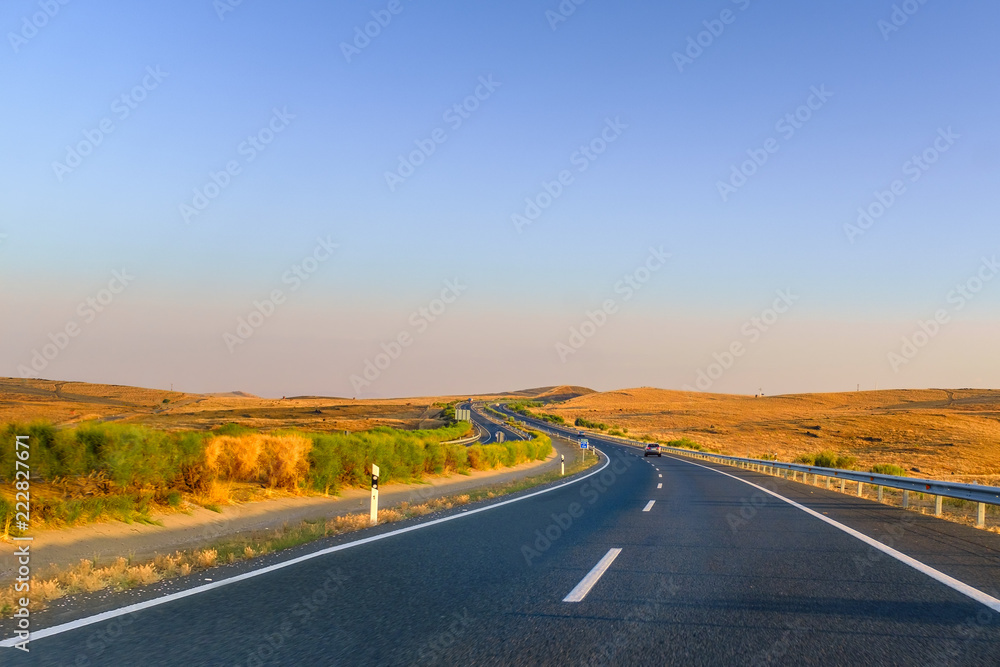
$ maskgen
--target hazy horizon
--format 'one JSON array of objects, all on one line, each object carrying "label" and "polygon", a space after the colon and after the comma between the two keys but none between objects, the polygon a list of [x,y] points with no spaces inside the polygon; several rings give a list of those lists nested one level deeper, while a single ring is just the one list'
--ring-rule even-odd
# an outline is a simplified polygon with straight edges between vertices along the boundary
[{"label": "hazy horizon", "polygon": [[566,384],[602,390],[644,386],[767,395],[900,388],[1000,387],[998,230],[1000,151],[994,67],[1000,48],[993,36],[1000,5],[850,1],[836,5],[730,0],[699,6],[514,1],[496,7],[379,1],[351,5],[203,2],[190,5],[62,4],[49,16],[37,1],[13,0],[0,9],[0,74],[11,94],[0,115],[4,123],[0,232],[0,374],[210,392],[243,391],[269,397],[305,394],[364,398],[451,395]]}]

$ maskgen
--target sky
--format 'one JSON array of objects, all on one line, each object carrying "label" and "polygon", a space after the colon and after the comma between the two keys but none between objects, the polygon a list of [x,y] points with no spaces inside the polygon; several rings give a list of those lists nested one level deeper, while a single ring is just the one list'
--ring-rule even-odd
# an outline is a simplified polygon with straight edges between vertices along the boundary
[{"label": "sky", "polygon": [[346,3],[214,0],[86,3],[72,0],[8,0],[0,9],[0,124],[0,375],[135,385],[198,392],[379,397],[480,393],[568,383],[604,390],[641,386],[746,394],[898,388],[1000,386],[1000,265],[1000,130],[997,117],[1000,5],[957,0],[805,2],[744,0],[667,3],[591,0],[486,3],[385,0]]}]

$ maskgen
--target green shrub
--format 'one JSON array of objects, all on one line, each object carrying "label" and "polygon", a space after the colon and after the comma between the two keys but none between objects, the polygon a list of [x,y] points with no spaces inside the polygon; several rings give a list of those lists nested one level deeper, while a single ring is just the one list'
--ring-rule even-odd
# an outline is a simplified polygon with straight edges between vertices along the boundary
[{"label": "green shrub", "polygon": [[574,424],[579,427],[587,428],[604,431],[609,428],[607,424],[591,421],[581,417],[575,418]]},{"label": "green shrub", "polygon": [[212,430],[212,435],[239,436],[255,432],[254,429],[235,423],[227,423]]},{"label": "green shrub", "polygon": [[502,447],[498,445],[486,445],[478,444],[467,447],[468,459],[471,468],[479,470],[491,469],[499,466],[502,453]]},{"label": "green shrub", "polygon": [[0,476],[7,481],[13,481],[16,468],[16,436],[28,436],[29,457],[26,462],[30,467],[31,476],[49,479],[60,474],[59,460],[54,449],[57,434],[52,424],[40,420],[26,425],[15,423],[7,424],[0,436]]},{"label": "green shrub", "polygon": [[4,497],[0,496],[0,534],[5,533],[10,530],[11,527],[15,518],[15,504],[7,501]]},{"label": "green shrub", "polygon": [[812,454],[802,454],[795,459],[795,462],[813,466],[831,468],[844,469],[848,470],[854,468],[857,460],[853,457],[840,455],[828,450]]},{"label": "green shrub", "polygon": [[462,445],[445,445],[446,456],[445,461],[446,469],[449,469],[461,472],[466,470],[470,467],[469,462],[467,448]]},{"label": "green shrub", "polygon": [[684,448],[699,451],[704,451],[704,448],[699,444],[687,438],[680,438],[682,439],[672,440],[667,443],[668,446],[679,448]]},{"label": "green shrub", "polygon": [[313,436],[313,446],[310,452],[310,484],[315,490],[327,493],[338,492],[343,470],[338,443],[335,436],[323,434]]},{"label": "green shrub", "polygon": [[877,464],[871,467],[870,472],[887,475],[900,476],[906,476],[907,472],[905,469],[897,465],[891,464]]},{"label": "green shrub", "polygon": [[99,442],[97,454],[97,469],[106,472],[109,478],[121,487],[165,486],[171,483],[178,474],[172,438],[166,433],[135,425],[104,425],[95,427],[94,440]]},{"label": "green shrub", "polygon": [[[15,466],[13,441],[15,435],[29,435],[32,479],[49,480],[62,476],[77,477],[100,471],[124,493],[105,496],[101,504],[90,498],[65,505],[61,500],[52,505],[33,503],[39,516],[50,515],[53,520],[71,523],[105,515],[138,516],[144,514],[143,503],[179,504],[181,496],[168,493],[175,489],[200,490],[212,479],[228,479],[217,465],[210,475],[205,456],[209,441],[221,436],[237,439],[257,432],[237,424],[228,424],[209,432],[165,432],[138,425],[86,423],[76,428],[56,431],[52,425],[40,422],[28,425],[8,424],[0,427],[5,446],[0,447],[0,480],[13,481]],[[319,491],[335,492],[344,487],[368,487],[372,463],[379,464],[382,482],[417,480],[428,474],[511,465],[548,456],[552,447],[548,438],[539,434],[532,440],[469,448],[445,443],[465,436],[472,427],[465,421],[437,429],[406,431],[385,427],[349,434],[312,434],[286,433],[308,438],[307,469],[303,484]],[[112,496],[120,499],[121,507],[110,506]]]}]

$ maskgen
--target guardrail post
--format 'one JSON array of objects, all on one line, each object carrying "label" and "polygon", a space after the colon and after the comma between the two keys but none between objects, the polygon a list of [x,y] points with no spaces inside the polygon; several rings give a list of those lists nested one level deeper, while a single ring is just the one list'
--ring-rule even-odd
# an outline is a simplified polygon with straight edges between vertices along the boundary
[{"label": "guardrail post", "polygon": [[976,526],[980,528],[985,527],[985,516],[986,504],[982,502],[978,503],[977,520]]},{"label": "guardrail post", "polygon": [[[882,502],[883,500],[883,488],[880,484],[878,487],[877,485],[877,498],[878,502]],[[904,493],[905,495],[905,490]]]},{"label": "guardrail post", "polygon": [[845,494],[846,490],[846,480],[841,478],[840,483],[840,492]]},{"label": "guardrail post", "polygon": [[908,508],[909,504],[909,490],[902,490],[902,508]]},{"label": "guardrail post", "polygon": [[941,517],[942,513],[942,505],[943,497],[938,494],[935,498],[935,516]]},{"label": "guardrail post", "polygon": [[832,479],[829,475],[826,478],[826,487],[828,490],[831,489],[832,483]]},{"label": "guardrail post", "polygon": [[858,497],[862,497],[863,495],[863,491],[864,483],[860,482],[858,482],[858,489],[857,493]]}]

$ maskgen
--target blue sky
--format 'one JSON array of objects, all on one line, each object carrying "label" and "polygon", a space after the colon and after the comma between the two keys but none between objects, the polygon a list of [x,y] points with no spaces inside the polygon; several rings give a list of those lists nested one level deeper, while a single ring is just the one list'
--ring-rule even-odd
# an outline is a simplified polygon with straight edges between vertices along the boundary
[{"label": "blue sky", "polygon": [[[0,109],[0,235],[0,374],[216,391],[239,389],[269,396],[301,394],[385,396],[492,391],[570,382],[602,389],[642,385],[744,393],[851,390],[856,387],[999,386],[1000,358],[995,352],[1000,282],[987,280],[960,308],[948,297],[1000,249],[997,219],[1000,167],[996,77],[999,8],[970,2],[718,2],[670,4],[589,0],[558,22],[559,2],[453,3],[381,2],[346,3],[245,1],[225,12],[223,2],[11,2],[0,9],[0,73],[6,94]],[[672,255],[629,300],[615,285],[646,262],[651,245]],[[797,300],[752,342],[743,326],[772,306],[777,290],[791,290]],[[564,170],[572,179],[531,224],[517,229],[511,218],[544,193]],[[123,267],[136,277],[88,322],[78,306],[99,294]],[[317,237],[339,245],[298,288],[284,277],[317,249]],[[229,162],[239,170],[197,216],[181,213]],[[895,182],[900,193],[868,229],[844,231]],[[435,147],[403,182],[390,189],[385,174],[428,141]],[[275,289],[285,297],[248,337],[235,331]],[[467,287],[423,328],[420,314],[455,279]],[[768,158],[723,200],[718,187],[753,154]],[[576,348],[572,333],[610,298],[617,308]],[[101,139],[71,172],[54,165],[89,137]],[[919,325],[943,308],[947,319],[932,335]],[[344,50],[366,26],[375,35],[345,58]],[[413,340],[394,357],[383,346],[407,333]],[[719,360],[735,342],[746,347],[725,369]],[[934,162],[914,171],[907,162],[929,150]],[[578,149],[593,142],[604,151],[582,159]],[[794,133],[777,123],[799,112]],[[59,334],[75,322],[81,330],[65,342]],[[467,104],[460,126],[452,107]]]}]

